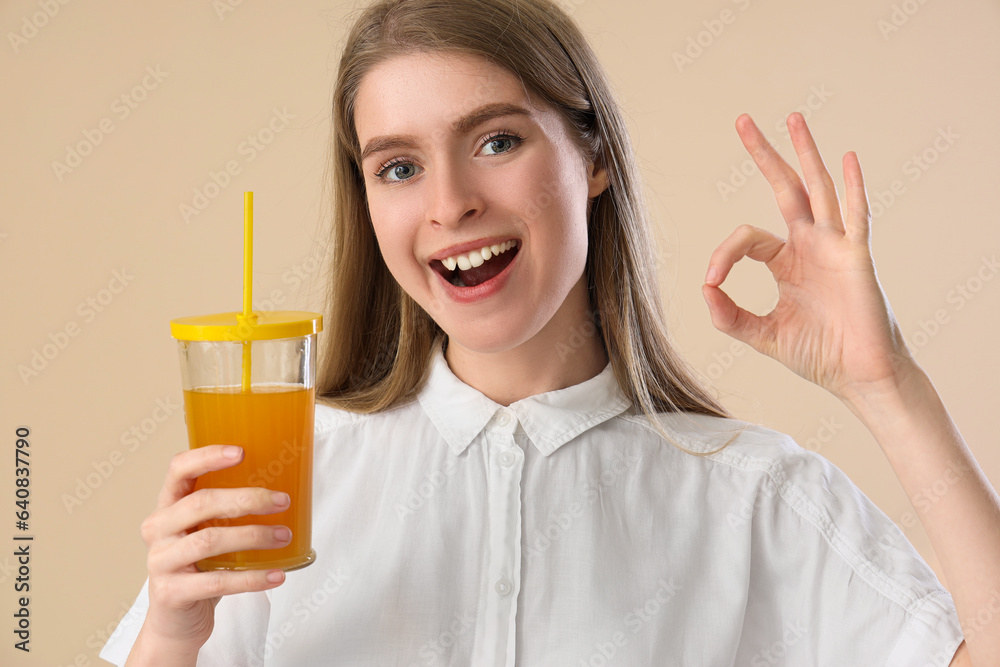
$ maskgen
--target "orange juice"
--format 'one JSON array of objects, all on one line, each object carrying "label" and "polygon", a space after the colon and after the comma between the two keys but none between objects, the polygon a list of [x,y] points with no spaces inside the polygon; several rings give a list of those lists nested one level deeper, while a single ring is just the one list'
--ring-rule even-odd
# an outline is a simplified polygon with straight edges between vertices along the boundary
[{"label": "orange juice", "polygon": [[234,467],[205,474],[198,478],[195,488],[238,488],[255,486],[288,493],[292,502],[287,510],[273,514],[214,519],[198,526],[285,525],[292,531],[292,542],[283,548],[235,552],[212,557],[198,562],[199,569],[296,569],[312,563],[316,556],[311,547],[312,452],[313,445],[315,389],[292,385],[252,386],[250,392],[243,393],[239,387],[201,388],[184,391],[185,416],[191,448],[219,444],[242,446],[245,452],[244,459]]}]

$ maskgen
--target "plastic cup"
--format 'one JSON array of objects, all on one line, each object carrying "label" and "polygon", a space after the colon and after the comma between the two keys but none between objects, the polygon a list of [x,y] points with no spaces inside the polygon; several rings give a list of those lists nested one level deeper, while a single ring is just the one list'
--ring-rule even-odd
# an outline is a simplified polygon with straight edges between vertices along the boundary
[{"label": "plastic cup", "polygon": [[289,508],[281,513],[214,519],[197,526],[286,525],[293,536],[289,545],[278,549],[238,551],[207,558],[197,563],[199,570],[296,569],[310,565],[316,557],[311,538],[313,441],[315,402],[316,335],[322,330],[322,317],[316,313],[296,311],[256,312],[249,318],[238,312],[171,320],[172,336],[178,340],[184,399],[184,410],[191,449],[211,445],[238,445],[244,449],[244,459],[234,467],[201,475],[194,489],[260,487],[287,493],[291,500]]}]

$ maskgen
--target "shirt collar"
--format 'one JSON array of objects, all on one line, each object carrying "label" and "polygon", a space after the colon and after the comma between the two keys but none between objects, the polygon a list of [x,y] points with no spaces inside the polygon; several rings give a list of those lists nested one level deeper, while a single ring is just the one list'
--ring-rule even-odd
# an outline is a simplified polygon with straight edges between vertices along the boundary
[{"label": "shirt collar", "polygon": [[[576,436],[625,411],[631,404],[628,398],[621,392],[609,362],[598,375],[574,386],[543,393],[514,402],[507,409],[515,414],[525,433],[540,453],[547,456]],[[440,345],[434,345],[428,379],[418,396],[419,403],[455,455],[460,455],[503,406],[493,401],[476,389],[463,382],[450,370]]]}]

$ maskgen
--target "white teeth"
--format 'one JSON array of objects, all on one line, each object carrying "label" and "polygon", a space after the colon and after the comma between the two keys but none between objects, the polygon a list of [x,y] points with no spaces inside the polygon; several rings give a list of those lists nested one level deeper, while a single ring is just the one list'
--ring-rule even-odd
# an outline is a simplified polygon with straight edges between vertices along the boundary
[{"label": "white teeth", "polygon": [[500,244],[496,244],[489,246],[463,254],[445,258],[441,260],[442,264],[450,271],[454,271],[456,267],[461,270],[467,270],[471,268],[480,266],[487,260],[508,250],[516,245],[515,241],[511,240]]}]

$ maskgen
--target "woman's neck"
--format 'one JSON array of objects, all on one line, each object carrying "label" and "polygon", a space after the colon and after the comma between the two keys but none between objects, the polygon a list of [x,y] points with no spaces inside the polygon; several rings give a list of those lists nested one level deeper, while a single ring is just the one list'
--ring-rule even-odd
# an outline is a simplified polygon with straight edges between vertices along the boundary
[{"label": "woman's neck", "polygon": [[470,349],[453,340],[448,341],[445,357],[453,373],[465,383],[475,388],[495,402],[505,406],[527,397],[575,385],[594,377],[606,367],[608,360],[595,319],[589,307],[585,280],[581,280],[571,291],[564,304],[544,327],[534,336],[516,347],[500,352],[485,353]]}]

